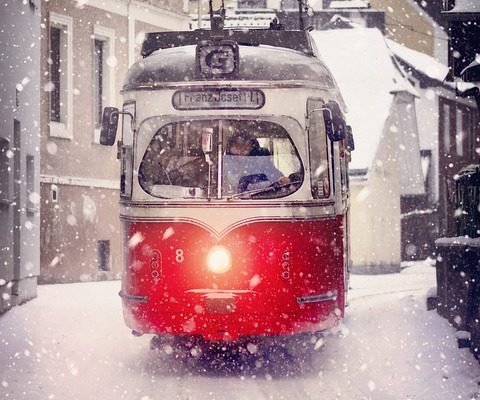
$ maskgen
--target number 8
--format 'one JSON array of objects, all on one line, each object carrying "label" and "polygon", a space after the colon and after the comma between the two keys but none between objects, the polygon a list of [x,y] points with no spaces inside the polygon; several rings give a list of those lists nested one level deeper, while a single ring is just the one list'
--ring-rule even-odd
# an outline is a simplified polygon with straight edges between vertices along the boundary
[{"label": "number 8", "polygon": [[183,249],[177,249],[176,252],[176,262],[181,263],[183,263],[184,259],[184,256]]}]

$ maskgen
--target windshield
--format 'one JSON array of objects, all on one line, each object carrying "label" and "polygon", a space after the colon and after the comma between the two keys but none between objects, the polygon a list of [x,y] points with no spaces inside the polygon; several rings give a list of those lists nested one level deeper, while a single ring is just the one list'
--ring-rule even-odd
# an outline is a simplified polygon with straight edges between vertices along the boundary
[{"label": "windshield", "polygon": [[152,118],[143,123],[138,137],[155,132],[143,156],[139,169],[139,182],[141,187],[152,196],[163,198],[194,198],[259,199],[284,197],[296,191],[303,183],[303,166],[297,151],[287,131],[279,125],[270,121],[250,120],[216,119],[176,122],[164,125],[160,118]]}]

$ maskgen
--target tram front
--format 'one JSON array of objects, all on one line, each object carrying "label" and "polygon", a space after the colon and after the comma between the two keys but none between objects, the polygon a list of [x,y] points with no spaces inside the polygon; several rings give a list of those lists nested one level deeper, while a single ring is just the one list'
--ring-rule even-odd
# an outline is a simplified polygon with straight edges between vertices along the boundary
[{"label": "tram front", "polygon": [[124,84],[124,110],[109,109],[106,113],[102,142],[112,145],[118,114],[123,115],[123,133],[119,144],[122,169],[120,213],[124,237],[124,265],[121,295],[126,323],[135,333],[197,337],[210,341],[234,341],[253,336],[272,336],[319,332],[333,327],[343,317],[347,274],[347,198],[346,165],[341,151],[345,130],[340,108],[341,98],[329,71],[314,55],[307,32],[261,31],[257,34],[222,30],[206,40],[207,31],[183,32],[176,46],[173,33],[150,35],[144,47],[145,58],[131,68]]}]

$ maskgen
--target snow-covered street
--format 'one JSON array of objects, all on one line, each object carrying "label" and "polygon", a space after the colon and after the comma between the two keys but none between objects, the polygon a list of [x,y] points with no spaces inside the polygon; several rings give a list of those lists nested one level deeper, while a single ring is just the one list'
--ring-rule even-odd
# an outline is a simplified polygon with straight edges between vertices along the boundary
[{"label": "snow-covered street", "polygon": [[467,349],[457,349],[454,329],[434,311],[426,311],[425,301],[427,290],[435,285],[435,268],[426,263],[406,267],[400,274],[370,276],[354,275],[351,280],[350,304],[340,334],[329,337],[316,354],[311,368],[301,367],[294,373],[282,373],[293,370],[282,365],[219,365],[203,362],[188,366],[174,359],[165,360],[149,348],[149,337],[133,337],[122,321],[118,281],[40,286],[37,299],[13,309],[0,317],[0,399],[102,399],[121,399],[144,400],[165,399],[194,400],[333,399],[397,399],[428,400],[479,399],[480,366]]}]

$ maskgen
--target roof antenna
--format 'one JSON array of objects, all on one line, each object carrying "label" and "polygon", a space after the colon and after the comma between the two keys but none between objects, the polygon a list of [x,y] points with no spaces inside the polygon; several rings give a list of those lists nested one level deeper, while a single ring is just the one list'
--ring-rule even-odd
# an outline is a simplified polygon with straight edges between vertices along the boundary
[{"label": "roof antenna", "polygon": [[222,5],[220,9],[220,13],[218,14],[214,14],[212,2],[214,0],[209,0],[209,6],[210,20],[211,30],[214,31],[219,31],[223,30],[224,26],[225,16],[225,11],[224,0],[222,0]]}]

